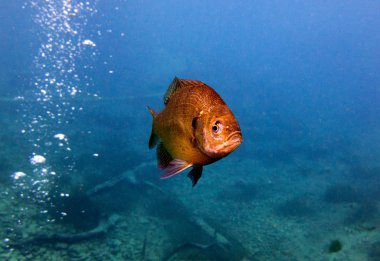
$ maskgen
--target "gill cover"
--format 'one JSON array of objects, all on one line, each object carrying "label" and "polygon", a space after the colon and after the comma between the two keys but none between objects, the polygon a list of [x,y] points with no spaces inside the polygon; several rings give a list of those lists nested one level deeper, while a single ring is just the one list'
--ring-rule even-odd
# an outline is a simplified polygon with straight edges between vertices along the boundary
[{"label": "gill cover", "polygon": [[219,105],[210,109],[210,111],[198,117],[196,121],[195,136],[198,148],[209,157],[216,159],[222,158],[230,153],[240,145],[242,141],[240,127],[234,116],[227,105]]}]

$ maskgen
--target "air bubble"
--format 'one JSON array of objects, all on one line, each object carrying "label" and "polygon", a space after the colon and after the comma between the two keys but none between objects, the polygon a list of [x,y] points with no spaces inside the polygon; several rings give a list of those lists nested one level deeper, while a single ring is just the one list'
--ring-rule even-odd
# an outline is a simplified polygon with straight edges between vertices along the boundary
[{"label": "air bubble", "polygon": [[39,155],[35,155],[30,159],[30,163],[34,165],[38,164],[42,164],[46,162],[46,158],[43,156]]}]

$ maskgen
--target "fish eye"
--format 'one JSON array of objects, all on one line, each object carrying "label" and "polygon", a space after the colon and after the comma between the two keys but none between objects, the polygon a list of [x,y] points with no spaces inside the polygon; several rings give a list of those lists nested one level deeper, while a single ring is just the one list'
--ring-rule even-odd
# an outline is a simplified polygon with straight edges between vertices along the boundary
[{"label": "fish eye", "polygon": [[219,133],[221,130],[221,126],[219,125],[221,125],[220,121],[216,121],[212,127],[213,134],[214,133]]}]

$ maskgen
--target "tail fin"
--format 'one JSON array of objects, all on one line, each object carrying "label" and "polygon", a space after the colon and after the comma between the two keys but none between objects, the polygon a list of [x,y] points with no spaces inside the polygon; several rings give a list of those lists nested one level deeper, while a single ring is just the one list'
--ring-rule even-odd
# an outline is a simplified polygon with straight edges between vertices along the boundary
[{"label": "tail fin", "polygon": [[[159,139],[157,135],[154,133],[153,126],[152,127],[151,134],[149,140],[149,149],[151,149],[157,144]],[[154,119],[157,115],[157,114],[153,109],[148,106],[147,107],[153,118]]]}]

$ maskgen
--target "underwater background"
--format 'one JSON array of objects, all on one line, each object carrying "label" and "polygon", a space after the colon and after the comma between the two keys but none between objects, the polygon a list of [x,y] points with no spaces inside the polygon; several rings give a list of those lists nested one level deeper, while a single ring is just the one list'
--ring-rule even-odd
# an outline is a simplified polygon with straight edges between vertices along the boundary
[{"label": "underwater background", "polygon": [[[208,1],[40,0],[13,0],[0,2],[0,259],[5,260],[380,260],[380,1]],[[146,106],[162,111],[164,93],[175,76],[202,81],[215,89],[231,108],[240,124],[244,139],[242,145],[228,157],[204,168],[203,176],[194,189],[184,173],[162,181],[156,165],[156,152],[147,148],[152,121]]]}]

